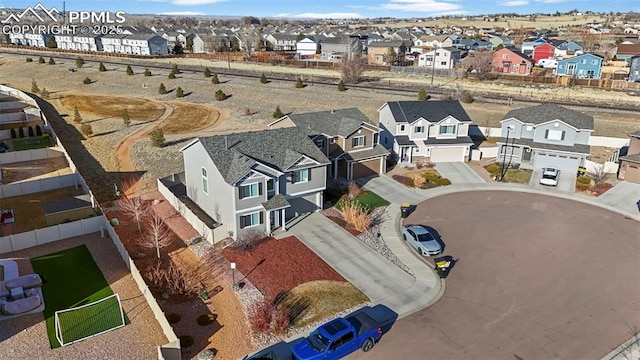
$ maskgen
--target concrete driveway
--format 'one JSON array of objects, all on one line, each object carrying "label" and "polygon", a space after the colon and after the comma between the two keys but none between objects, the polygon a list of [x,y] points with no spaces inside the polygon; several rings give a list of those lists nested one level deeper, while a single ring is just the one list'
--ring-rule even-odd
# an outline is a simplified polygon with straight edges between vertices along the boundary
[{"label": "concrete driveway", "polygon": [[[393,304],[389,304],[389,299],[403,293],[414,285],[415,281],[413,277],[390,262],[374,250],[354,237],[332,221],[319,213],[313,213],[293,226],[283,236],[294,235],[350,282],[357,287],[375,303],[383,303],[395,310]],[[407,297],[407,301],[411,300]]]},{"label": "concrete driveway", "polygon": [[436,163],[435,168],[440,174],[442,176],[449,179],[452,184],[481,184],[485,183],[484,179],[476,172],[472,169],[464,162],[445,162],[443,163]]},{"label": "concrete driveway", "polygon": [[400,204],[406,202],[415,203],[417,199],[424,199],[425,197],[423,190],[411,188],[394,180],[386,175],[379,175],[381,176],[358,179],[355,181],[360,185],[370,190],[390,202]]},{"label": "concrete driveway", "polygon": [[557,187],[541,185],[539,182],[542,174],[542,168],[538,168],[533,171],[531,179],[529,185],[534,188],[540,190],[557,191],[567,193],[575,193],[575,185],[577,176],[577,172],[567,171],[561,171],[559,176],[558,183]]},{"label": "concrete driveway", "polygon": [[640,246],[638,239],[640,223],[616,213],[575,201],[532,193],[489,191],[476,191],[439,196],[421,203],[405,222],[428,224],[437,229],[447,247],[445,253],[459,259],[447,278],[444,296],[433,305],[399,321],[369,353],[356,352],[349,359],[524,359],[599,359],[631,336],[640,326],[640,270],[637,263]]},{"label": "concrete driveway", "polygon": [[640,184],[637,184],[624,181],[619,183],[596,199],[597,202],[624,210],[632,214],[636,214],[640,211],[638,207],[638,201],[640,201]]}]

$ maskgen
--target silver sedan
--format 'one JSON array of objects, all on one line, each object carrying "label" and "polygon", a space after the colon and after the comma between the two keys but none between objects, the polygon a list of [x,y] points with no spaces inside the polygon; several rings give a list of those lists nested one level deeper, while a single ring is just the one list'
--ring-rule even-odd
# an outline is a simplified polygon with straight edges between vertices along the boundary
[{"label": "silver sedan", "polygon": [[402,227],[402,235],[404,240],[406,241],[424,256],[440,255],[443,250],[442,245],[430,231],[425,226],[419,225],[406,225]]}]

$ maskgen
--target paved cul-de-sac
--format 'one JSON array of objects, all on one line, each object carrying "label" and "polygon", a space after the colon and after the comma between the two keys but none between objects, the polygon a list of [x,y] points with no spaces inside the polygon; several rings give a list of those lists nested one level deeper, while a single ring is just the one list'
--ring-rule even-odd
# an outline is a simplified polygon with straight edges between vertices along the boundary
[{"label": "paved cul-de-sac", "polygon": [[398,321],[373,350],[367,353],[357,352],[349,358],[358,359],[599,359],[640,330],[640,223],[615,213],[583,203],[543,195],[513,192],[478,191],[459,193],[432,198],[418,205],[406,222],[426,224],[436,229],[446,245],[445,254],[454,256],[458,261],[447,278],[444,296],[433,305]]}]

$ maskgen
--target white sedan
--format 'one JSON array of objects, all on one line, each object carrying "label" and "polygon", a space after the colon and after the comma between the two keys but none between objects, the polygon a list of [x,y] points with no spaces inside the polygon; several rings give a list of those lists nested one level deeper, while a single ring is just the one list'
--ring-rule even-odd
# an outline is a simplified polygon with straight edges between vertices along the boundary
[{"label": "white sedan", "polygon": [[542,175],[540,179],[540,184],[550,186],[557,186],[558,184],[560,170],[553,168],[543,168],[542,171]]}]

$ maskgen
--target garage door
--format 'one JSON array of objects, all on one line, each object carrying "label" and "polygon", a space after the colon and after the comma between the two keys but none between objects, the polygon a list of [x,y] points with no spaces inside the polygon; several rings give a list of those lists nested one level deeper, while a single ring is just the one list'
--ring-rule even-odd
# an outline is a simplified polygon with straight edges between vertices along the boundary
[{"label": "garage door", "polygon": [[577,171],[580,164],[580,158],[576,156],[564,155],[549,153],[537,153],[536,155],[535,164],[536,168],[544,168],[549,167],[558,169],[566,171]]},{"label": "garage door", "polygon": [[628,164],[625,173],[624,180],[627,181],[636,183],[640,184],[640,167],[636,166],[637,165],[632,165]]},{"label": "garage door", "polygon": [[296,213],[299,215],[307,213],[314,212],[319,209],[316,204],[317,196],[314,192],[314,194],[308,195],[301,197],[292,198],[287,200],[291,206],[285,210],[285,215],[286,221],[295,217]]},{"label": "garage door", "polygon": [[430,152],[430,162],[463,162],[465,155],[465,147],[441,147],[437,148],[432,148]]},{"label": "garage door", "polygon": [[354,179],[379,175],[380,169],[381,159],[372,159],[374,160],[362,161],[364,162],[353,163],[353,169],[352,178]]}]

